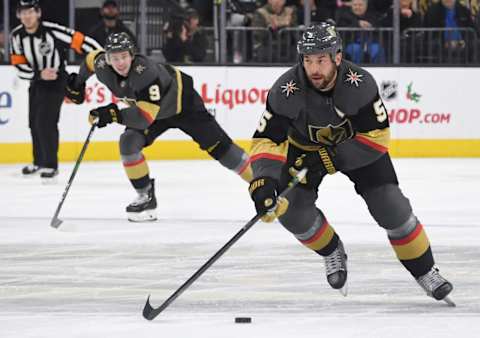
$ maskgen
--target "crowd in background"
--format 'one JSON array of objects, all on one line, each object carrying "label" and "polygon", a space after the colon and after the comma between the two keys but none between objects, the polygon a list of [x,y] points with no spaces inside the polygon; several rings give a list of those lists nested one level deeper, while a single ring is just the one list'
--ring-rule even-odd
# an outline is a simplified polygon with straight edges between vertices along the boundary
[{"label": "crowd in background", "polygon": [[[296,59],[295,44],[305,24],[305,7],[307,1],[311,12],[311,23],[333,19],[344,41],[344,52],[347,58],[357,63],[383,64],[392,62],[393,52],[393,0],[225,0],[227,5],[227,62],[234,63],[254,62],[267,63],[277,62],[290,63]],[[480,45],[477,39],[480,34],[480,0],[400,0],[401,63],[459,63],[480,62]],[[214,62],[213,0],[153,0],[148,3],[148,11],[157,6],[162,10],[167,3],[178,7],[168,12],[168,19],[162,18],[159,29],[153,29],[149,20],[147,54],[160,53],[159,61],[182,63]],[[102,45],[109,33],[125,31],[135,39],[139,37],[138,13],[133,16],[126,9],[138,6],[138,1],[122,0],[99,0],[100,7],[76,12],[75,28],[91,36]],[[54,13],[52,2],[44,0],[46,19]],[[53,21],[68,25],[64,20],[66,16],[62,15]],[[156,20],[156,12],[151,12],[151,19]],[[0,43],[3,48],[3,37],[0,32]],[[126,16],[128,23],[122,21]],[[5,53],[1,47],[0,53]]]},{"label": "crowd in background", "polygon": [[[276,35],[283,29],[304,26],[304,12],[305,2],[309,1],[312,23],[332,19],[340,29],[344,28],[345,52],[348,58],[357,63],[365,62],[380,64],[391,61],[390,48],[392,41],[392,32],[381,28],[391,28],[393,24],[393,0],[229,0],[228,4],[228,26],[239,27],[250,27],[251,31],[247,45],[249,49],[247,54],[241,53],[244,43],[237,40],[245,39],[245,35],[240,36],[233,34],[229,39],[232,61],[236,63],[247,61],[267,62],[272,61],[290,61],[291,57],[281,60],[282,54],[277,52],[292,46],[292,41],[276,39]],[[433,54],[439,53],[452,56],[452,61],[460,60],[472,60],[471,52],[466,50],[467,44],[476,44],[477,32],[480,32],[480,0],[400,0],[400,26],[403,49],[433,49]],[[212,1],[190,0],[180,0],[179,5],[193,9],[198,16],[201,26],[212,26]],[[202,60],[180,52],[168,54],[166,58],[173,62],[193,62]],[[445,31],[421,34],[415,31],[419,28],[445,28]],[[197,22],[197,29],[192,30],[191,39],[185,38],[181,40],[185,45],[193,44],[199,27]],[[436,46],[429,46],[438,40],[442,40],[440,50],[435,50]],[[268,29],[268,33],[260,30],[256,31],[255,27]],[[175,33],[170,33],[172,39],[175,39]],[[419,61],[407,58],[403,61]],[[424,43],[427,37],[430,41]]]}]

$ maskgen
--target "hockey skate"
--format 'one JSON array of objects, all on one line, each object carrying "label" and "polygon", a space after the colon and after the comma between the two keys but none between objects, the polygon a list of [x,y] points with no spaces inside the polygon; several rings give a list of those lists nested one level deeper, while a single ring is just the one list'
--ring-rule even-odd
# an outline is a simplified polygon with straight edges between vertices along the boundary
[{"label": "hockey skate", "polygon": [[437,267],[433,267],[431,270],[424,275],[416,279],[417,283],[426,291],[427,295],[439,301],[442,300],[446,302],[450,306],[456,306],[455,304],[448,296],[453,289],[453,285],[441,276]]},{"label": "hockey skate", "polygon": [[338,289],[343,296],[346,296],[348,291],[347,288],[347,256],[345,252],[343,244],[339,239],[337,248],[328,256],[324,256],[326,271],[327,280],[331,287],[335,289]]},{"label": "hockey skate", "polygon": [[32,164],[31,164],[22,168],[22,173],[25,177],[29,177],[34,175],[38,173],[41,168],[39,166]]},{"label": "hockey skate", "polygon": [[57,177],[59,173],[60,172],[56,169],[52,168],[44,168],[40,169],[40,177],[42,181],[43,184],[53,184],[57,183]]},{"label": "hockey skate", "polygon": [[139,222],[154,221],[157,219],[156,214],[156,210],[157,204],[155,194],[154,184],[154,180],[152,178],[150,190],[146,193],[138,194],[137,198],[129,205],[128,205],[126,209],[128,220],[132,222]]}]

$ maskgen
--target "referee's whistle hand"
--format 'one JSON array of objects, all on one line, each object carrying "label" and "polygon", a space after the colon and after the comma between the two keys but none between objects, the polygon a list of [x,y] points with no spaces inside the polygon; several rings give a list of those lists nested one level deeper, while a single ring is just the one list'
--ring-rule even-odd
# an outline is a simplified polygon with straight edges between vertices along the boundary
[{"label": "referee's whistle hand", "polygon": [[42,70],[40,75],[43,81],[44,80],[49,81],[56,80],[58,77],[57,69],[53,68],[46,68]]}]

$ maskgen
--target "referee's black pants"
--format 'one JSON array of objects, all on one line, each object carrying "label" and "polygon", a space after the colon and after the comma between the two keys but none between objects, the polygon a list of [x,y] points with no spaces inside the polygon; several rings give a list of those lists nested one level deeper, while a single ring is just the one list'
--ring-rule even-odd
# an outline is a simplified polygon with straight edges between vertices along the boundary
[{"label": "referee's black pants", "polygon": [[35,80],[31,82],[29,90],[29,127],[31,131],[33,152],[33,164],[40,167],[58,169],[58,152],[59,140],[58,123],[60,114],[60,110],[64,97],[64,92],[66,84],[66,76],[60,72],[58,79],[53,81]]}]

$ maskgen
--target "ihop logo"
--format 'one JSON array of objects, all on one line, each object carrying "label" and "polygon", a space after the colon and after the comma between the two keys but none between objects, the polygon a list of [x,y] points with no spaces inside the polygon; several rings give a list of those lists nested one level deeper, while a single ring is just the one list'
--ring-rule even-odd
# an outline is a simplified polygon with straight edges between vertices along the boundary
[{"label": "ihop logo", "polygon": [[10,119],[6,118],[2,118],[2,114],[1,114],[3,109],[10,109],[12,106],[12,97],[10,93],[8,92],[0,92],[0,125],[4,125],[8,123]]}]

